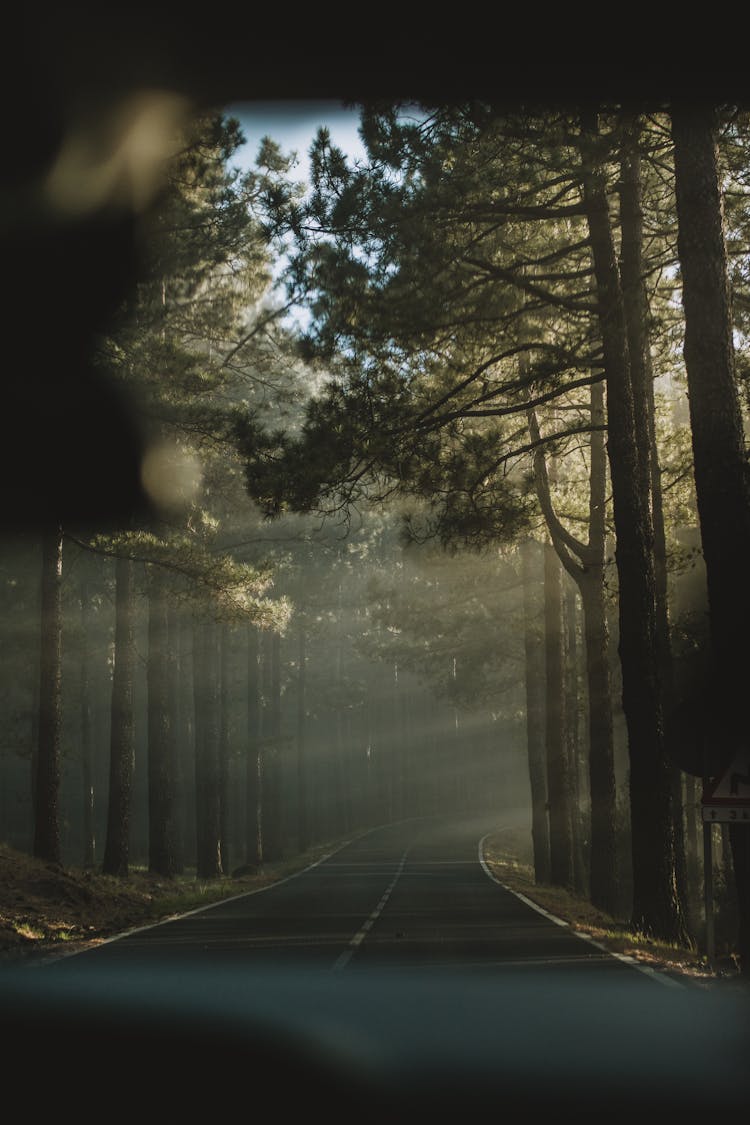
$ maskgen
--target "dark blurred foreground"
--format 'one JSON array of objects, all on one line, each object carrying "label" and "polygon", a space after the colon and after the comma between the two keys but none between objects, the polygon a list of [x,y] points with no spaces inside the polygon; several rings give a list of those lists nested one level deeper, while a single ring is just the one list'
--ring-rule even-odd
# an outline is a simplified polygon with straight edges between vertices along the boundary
[{"label": "dark blurred foreground", "polygon": [[568,1114],[609,1123],[647,1114],[651,1121],[663,1114],[684,1121],[720,1120],[722,1114],[746,1112],[750,1033],[748,997],[666,987],[645,978],[625,979],[620,987],[553,971],[439,974],[314,973],[286,969],[260,974],[208,968],[135,965],[104,973],[85,966],[85,957],[42,968],[14,970],[0,976],[0,1017],[6,1073],[12,1079],[31,1070],[32,1087],[24,1080],[36,1116],[78,1104],[90,1082],[103,1091],[108,1114],[218,1111],[252,1115],[262,1103],[276,1120],[292,1120],[303,1114],[330,1122],[500,1119],[507,1111],[522,1112],[526,1121]]}]

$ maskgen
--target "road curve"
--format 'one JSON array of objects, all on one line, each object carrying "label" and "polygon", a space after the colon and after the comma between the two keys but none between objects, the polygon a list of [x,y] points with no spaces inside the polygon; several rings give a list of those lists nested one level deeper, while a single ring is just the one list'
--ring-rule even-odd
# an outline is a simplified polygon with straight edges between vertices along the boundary
[{"label": "road curve", "polygon": [[[270,887],[113,940],[93,950],[28,970],[0,974],[0,1028],[8,1076],[23,1074],[38,1116],[59,1113],[60,1097],[81,1074],[95,1077],[118,1121],[143,1113],[188,1119],[268,1105],[281,1122],[320,1116],[329,1124],[382,1125],[382,1121],[483,1122],[501,1116],[533,1122],[563,1119],[616,1122],[642,1117],[689,1122],[736,1118],[746,1110],[744,1083],[750,1038],[746,1001],[682,988],[662,988],[635,967],[597,948],[494,881],[480,862],[480,840],[497,825],[465,820],[423,819],[377,828],[310,868]],[[29,1064],[39,1076],[28,1083]]]},{"label": "road curve", "polygon": [[350,973],[368,970],[514,970],[526,968],[615,973],[632,972],[634,967],[612,956],[496,883],[482,862],[481,840],[498,826],[490,821],[465,818],[422,818],[380,827],[357,838],[308,869],[271,886],[129,934],[82,954],[87,962],[107,963],[148,960],[238,963],[254,968],[270,963]]}]

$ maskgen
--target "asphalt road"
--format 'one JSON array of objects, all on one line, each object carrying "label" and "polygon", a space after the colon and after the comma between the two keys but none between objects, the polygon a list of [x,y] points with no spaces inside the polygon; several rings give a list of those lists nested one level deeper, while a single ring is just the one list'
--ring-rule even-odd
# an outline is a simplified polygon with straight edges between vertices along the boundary
[{"label": "asphalt road", "polygon": [[376,1125],[383,1122],[482,1123],[495,1118],[545,1122],[569,1117],[609,1125],[642,1117],[700,1123],[746,1115],[745,1079],[750,1042],[746,997],[735,1000],[672,985],[600,950],[497,884],[481,864],[480,840],[495,824],[423,819],[373,830],[307,870],[270,887],[125,936],[92,950],[35,968],[0,974],[0,1036],[9,1084],[22,1078],[27,1105],[44,1118],[97,1089],[115,1122],[144,1115],[194,1120],[227,1112],[262,1112],[275,1120]]},{"label": "asphalt road", "polygon": [[272,886],[133,933],[81,955],[88,963],[109,964],[119,959],[135,960],[188,958],[194,963],[241,963],[251,969],[268,964],[350,973],[369,970],[518,970],[524,968],[635,974],[638,970],[593,945],[497,884],[481,861],[481,842],[485,834],[498,827],[489,820],[430,818],[402,822],[371,831],[305,871]]}]

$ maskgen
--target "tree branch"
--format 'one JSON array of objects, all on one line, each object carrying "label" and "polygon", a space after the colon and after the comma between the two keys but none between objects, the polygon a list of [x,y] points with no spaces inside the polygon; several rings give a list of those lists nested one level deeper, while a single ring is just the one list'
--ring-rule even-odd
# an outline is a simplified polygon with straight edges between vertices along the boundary
[{"label": "tree branch", "polygon": [[557,295],[537,285],[531,280],[518,274],[491,263],[470,257],[466,257],[461,260],[478,269],[482,270],[490,276],[509,283],[549,304],[569,310],[579,312],[596,312],[596,303],[581,301]]},{"label": "tree branch", "polygon": [[[530,435],[536,446],[533,457],[534,475],[537,495],[556,552],[564,568],[575,578],[583,572],[583,562],[587,546],[570,533],[561,522],[556,514],[552,500],[549,478],[538,421],[535,411],[530,404],[527,413]],[[576,561],[571,557],[571,553],[576,556]]]}]

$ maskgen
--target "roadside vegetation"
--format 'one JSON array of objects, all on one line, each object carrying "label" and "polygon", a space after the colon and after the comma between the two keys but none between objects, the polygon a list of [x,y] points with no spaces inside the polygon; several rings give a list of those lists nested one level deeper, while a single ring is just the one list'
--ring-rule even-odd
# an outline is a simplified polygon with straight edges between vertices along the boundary
[{"label": "roadside vegetation", "polygon": [[[343,844],[343,840],[320,845],[292,858],[263,866],[262,871],[245,871],[211,880],[198,880],[193,869],[167,880],[142,868],[134,868],[126,880],[79,868],[64,869],[0,844],[0,965],[36,964],[83,951],[134,929],[163,921],[235,896],[259,891],[319,860]],[[688,983],[705,987],[720,983],[737,984],[741,980],[735,958],[724,949],[711,968],[704,955],[693,949],[648,938],[633,931],[624,920],[615,919],[583,898],[560,887],[535,883],[529,843],[523,830],[505,830],[485,839],[482,853],[488,869],[496,881],[610,950]]]}]

